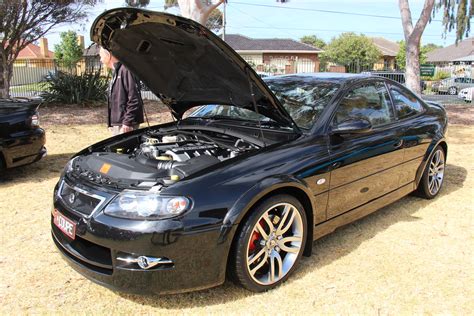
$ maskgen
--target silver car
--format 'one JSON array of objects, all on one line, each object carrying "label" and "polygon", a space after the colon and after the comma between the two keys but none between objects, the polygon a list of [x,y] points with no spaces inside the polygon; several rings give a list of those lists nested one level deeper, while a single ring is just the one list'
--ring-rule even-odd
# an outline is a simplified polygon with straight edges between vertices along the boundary
[{"label": "silver car", "polygon": [[443,93],[447,93],[450,95],[457,95],[459,91],[465,88],[474,87],[474,79],[470,78],[462,77],[458,77],[460,78],[450,78],[444,79],[437,83],[433,83],[432,89],[434,92]]}]

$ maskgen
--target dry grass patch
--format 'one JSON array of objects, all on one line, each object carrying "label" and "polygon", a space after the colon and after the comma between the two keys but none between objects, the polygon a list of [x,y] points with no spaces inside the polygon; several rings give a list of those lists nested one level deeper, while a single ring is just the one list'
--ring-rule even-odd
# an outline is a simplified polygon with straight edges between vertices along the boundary
[{"label": "dry grass patch", "polygon": [[167,313],[194,314],[268,314],[273,311],[284,314],[329,313],[368,313],[372,314],[433,313],[471,314],[474,307],[473,222],[474,155],[473,126],[451,125],[449,131],[449,150],[445,187],[437,199],[429,201],[409,196],[314,243],[312,257],[304,258],[299,269],[283,286],[264,294],[254,294],[241,289],[228,282],[224,285],[213,289],[180,295],[143,297],[116,293],[90,282],[67,266],[56,250],[50,235],[50,214],[53,188],[64,165],[72,154],[90,144],[110,136],[103,124],[85,125],[54,125],[47,121],[47,141],[49,156],[36,164],[8,171],[0,180],[0,310],[0,314],[31,313],[86,313],[163,314]]}]

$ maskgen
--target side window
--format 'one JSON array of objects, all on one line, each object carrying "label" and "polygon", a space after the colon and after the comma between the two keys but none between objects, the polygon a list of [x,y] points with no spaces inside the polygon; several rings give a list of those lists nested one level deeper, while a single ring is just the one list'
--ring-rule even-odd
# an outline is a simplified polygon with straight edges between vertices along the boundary
[{"label": "side window", "polygon": [[356,88],[351,91],[343,98],[338,107],[334,121],[336,125],[350,118],[361,117],[368,119],[374,127],[388,123],[394,120],[394,116],[392,110],[388,93],[384,84],[380,82],[362,85]]},{"label": "side window", "polygon": [[399,88],[395,86],[391,86],[390,89],[395,107],[396,113],[399,118],[404,118],[415,115],[419,113],[423,112],[424,109],[419,100],[413,95],[409,92],[403,91]]}]

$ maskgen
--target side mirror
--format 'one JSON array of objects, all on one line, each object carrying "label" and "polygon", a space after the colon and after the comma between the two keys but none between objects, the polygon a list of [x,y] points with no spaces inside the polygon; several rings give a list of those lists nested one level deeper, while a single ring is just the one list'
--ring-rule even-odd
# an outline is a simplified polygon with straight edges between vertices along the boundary
[{"label": "side mirror", "polygon": [[371,123],[368,119],[359,117],[355,117],[357,118],[349,118],[340,123],[332,129],[332,134],[360,134],[367,133],[371,131],[372,131],[372,127]]}]

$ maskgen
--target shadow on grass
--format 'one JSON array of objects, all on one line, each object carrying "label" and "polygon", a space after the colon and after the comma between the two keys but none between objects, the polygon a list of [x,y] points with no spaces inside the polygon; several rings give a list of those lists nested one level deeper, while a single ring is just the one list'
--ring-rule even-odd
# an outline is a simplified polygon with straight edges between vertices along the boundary
[{"label": "shadow on grass", "polygon": [[0,188],[18,184],[23,182],[40,181],[48,180],[55,177],[59,177],[68,160],[75,154],[73,153],[62,154],[48,155],[37,162],[27,165],[5,170],[0,175]]},{"label": "shadow on grass", "polygon": [[[338,229],[334,232],[318,240],[313,243],[313,255],[308,258],[303,258],[298,269],[290,277],[287,283],[291,283],[309,273],[315,273],[320,268],[326,266],[357,249],[360,245],[398,222],[407,222],[421,220],[413,214],[420,209],[430,204],[430,201],[410,195],[361,219]],[[252,293],[237,286],[227,280],[224,285],[206,290],[181,294],[158,296],[143,296],[119,293],[116,294],[135,303],[159,308],[178,309],[210,306],[243,299],[250,296],[257,296],[262,294]],[[448,195],[462,188],[467,175],[467,169],[449,163],[446,168],[445,182],[439,197]],[[199,273],[198,269],[191,273]]]}]

